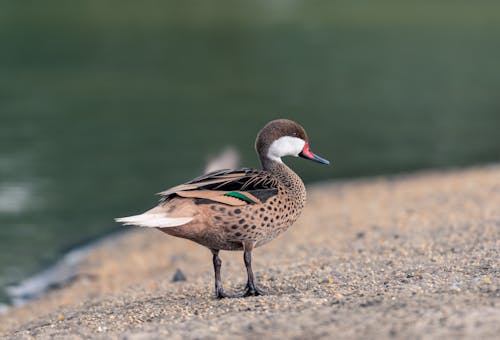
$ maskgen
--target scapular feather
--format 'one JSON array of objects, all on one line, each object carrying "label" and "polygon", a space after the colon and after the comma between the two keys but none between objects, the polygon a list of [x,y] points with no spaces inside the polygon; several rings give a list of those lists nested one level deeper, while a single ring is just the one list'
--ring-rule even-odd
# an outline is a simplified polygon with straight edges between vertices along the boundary
[{"label": "scapular feather", "polygon": [[261,170],[244,168],[235,170],[220,170],[204,175],[160,193],[162,197],[161,202],[165,202],[175,196],[188,197],[200,199],[209,200],[231,205],[261,204],[263,200],[253,195],[254,192],[259,195],[265,197],[264,201],[276,194],[278,185],[277,180],[270,176],[270,174]]}]

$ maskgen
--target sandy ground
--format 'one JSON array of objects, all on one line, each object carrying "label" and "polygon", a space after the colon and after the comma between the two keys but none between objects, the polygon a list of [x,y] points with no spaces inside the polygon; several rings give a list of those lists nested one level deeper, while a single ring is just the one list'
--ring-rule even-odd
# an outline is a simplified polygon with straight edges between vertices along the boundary
[{"label": "sandy ground", "polygon": [[[446,338],[493,339],[500,333],[500,165],[443,172],[431,172],[393,178],[378,178],[354,181],[325,183],[309,187],[308,205],[299,221],[284,235],[267,245],[254,251],[254,269],[259,283],[270,295],[250,298],[215,300],[211,256],[208,250],[188,241],[169,237],[155,230],[133,229],[98,247],[84,262],[77,279],[64,288],[53,291],[44,298],[25,307],[13,309],[0,319],[0,336],[11,338],[115,338],[138,339],[161,338],[360,338],[441,339]],[[246,281],[241,253],[224,252],[222,273],[226,290],[240,291]],[[188,280],[177,282],[171,281],[177,269],[181,269]]]}]

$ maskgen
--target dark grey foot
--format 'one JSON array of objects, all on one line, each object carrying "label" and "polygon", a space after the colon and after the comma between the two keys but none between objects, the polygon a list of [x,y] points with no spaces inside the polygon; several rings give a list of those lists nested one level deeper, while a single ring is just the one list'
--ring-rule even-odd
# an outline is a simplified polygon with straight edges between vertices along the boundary
[{"label": "dark grey foot", "polygon": [[245,291],[242,293],[230,294],[226,293],[222,290],[217,291],[216,293],[216,297],[217,299],[230,298],[241,298],[253,296],[257,296],[270,295],[265,291],[264,291],[259,288],[255,287],[251,287],[247,284]]},{"label": "dark grey foot", "polygon": [[267,295],[267,293],[256,286],[255,280],[252,268],[251,261],[251,251],[253,247],[253,244],[244,244],[244,260],[247,271],[248,279],[245,292],[244,291],[243,297],[254,296],[258,296]]},{"label": "dark grey foot", "polygon": [[268,295],[268,293],[264,291],[257,287],[251,287],[247,286],[245,293],[244,292],[243,297],[255,296],[259,296]]},{"label": "dark grey foot", "polygon": [[256,286],[254,283],[248,282],[247,284],[244,292],[233,296],[234,297],[242,298],[246,297],[255,296],[260,296],[269,295],[269,293],[257,287]]},{"label": "dark grey foot", "polygon": [[266,292],[256,287],[255,280],[251,265],[251,250],[253,246],[252,244],[247,244],[249,245],[245,245],[244,256],[244,260],[247,271],[248,279],[246,289],[243,293],[237,294],[229,294],[225,293],[222,287],[221,277],[220,273],[221,267],[221,261],[218,255],[219,251],[220,250],[212,249],[213,256],[213,260],[215,279],[215,291],[217,299],[228,298],[239,298],[253,296],[258,296],[267,295]]}]

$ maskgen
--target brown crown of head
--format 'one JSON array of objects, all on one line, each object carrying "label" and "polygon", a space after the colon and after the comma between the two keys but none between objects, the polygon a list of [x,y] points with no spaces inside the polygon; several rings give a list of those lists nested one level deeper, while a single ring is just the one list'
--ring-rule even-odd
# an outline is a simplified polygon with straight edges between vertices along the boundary
[{"label": "brown crown of head", "polygon": [[278,119],[272,121],[268,123],[262,128],[258,134],[256,139],[255,146],[256,150],[259,155],[263,155],[267,154],[268,149],[271,144],[276,140],[282,137],[287,136],[300,138],[307,142],[308,142],[308,138],[306,133],[303,127],[297,123],[291,120],[287,119]]}]

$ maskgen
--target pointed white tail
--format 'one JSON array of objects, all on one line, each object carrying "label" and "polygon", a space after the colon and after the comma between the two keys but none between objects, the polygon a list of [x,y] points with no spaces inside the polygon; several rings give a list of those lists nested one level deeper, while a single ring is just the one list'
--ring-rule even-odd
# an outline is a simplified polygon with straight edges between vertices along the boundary
[{"label": "pointed white tail", "polygon": [[171,227],[180,226],[189,223],[194,218],[188,217],[181,217],[179,218],[167,217],[163,214],[158,214],[144,213],[144,214],[126,217],[120,218],[116,218],[115,221],[121,223],[125,225],[132,225],[144,227],[159,228]]}]

